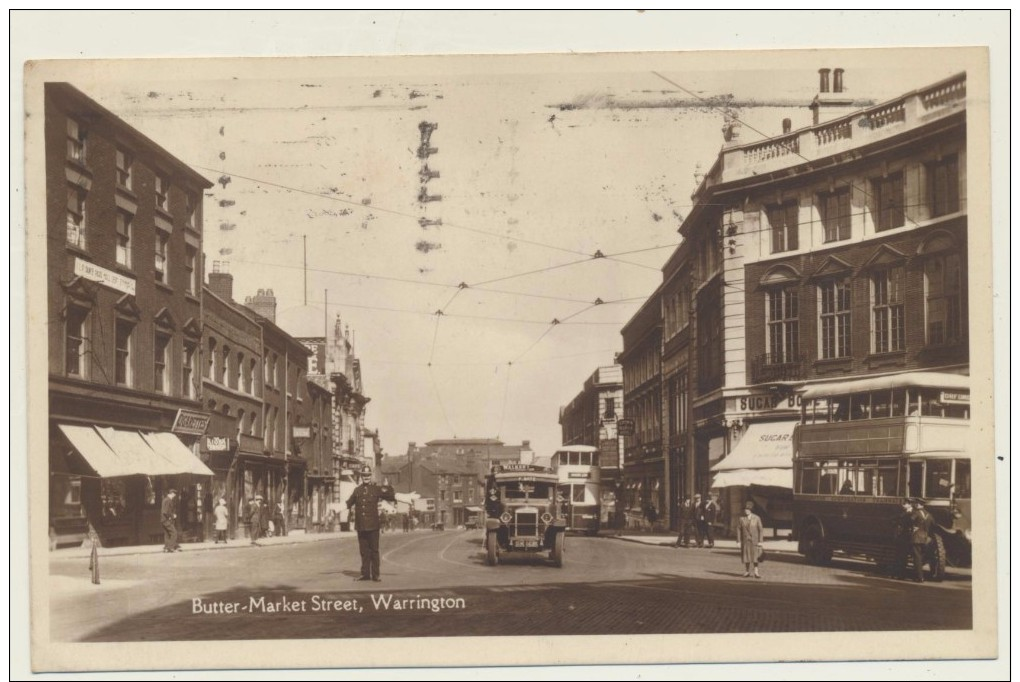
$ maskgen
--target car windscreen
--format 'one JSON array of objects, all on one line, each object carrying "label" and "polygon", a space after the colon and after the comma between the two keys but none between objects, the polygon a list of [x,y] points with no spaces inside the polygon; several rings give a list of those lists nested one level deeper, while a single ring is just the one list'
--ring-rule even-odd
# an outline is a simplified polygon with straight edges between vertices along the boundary
[{"label": "car windscreen", "polygon": [[553,485],[548,483],[531,482],[521,481],[499,483],[503,499],[514,500],[533,499],[539,499],[546,500],[552,498]]}]

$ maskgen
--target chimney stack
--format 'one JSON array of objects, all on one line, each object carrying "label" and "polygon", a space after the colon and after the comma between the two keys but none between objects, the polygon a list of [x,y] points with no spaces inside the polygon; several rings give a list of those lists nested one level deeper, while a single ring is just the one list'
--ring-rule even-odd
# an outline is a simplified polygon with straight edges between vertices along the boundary
[{"label": "chimney stack", "polygon": [[276,320],[276,300],[275,295],[272,289],[259,289],[256,295],[246,297],[244,305],[257,314],[267,319],[275,324]]},{"label": "chimney stack", "polygon": [[228,302],[233,302],[232,294],[233,292],[233,276],[228,272],[229,264],[227,261],[213,261],[213,270],[208,274],[209,288],[215,295]]},{"label": "chimney stack", "polygon": [[[841,68],[830,69],[823,68],[819,70],[819,91],[809,106],[813,115],[813,125],[818,125],[847,115],[855,111],[854,100],[846,94],[844,84],[845,69]],[[830,89],[830,72],[833,76],[831,92]]]}]

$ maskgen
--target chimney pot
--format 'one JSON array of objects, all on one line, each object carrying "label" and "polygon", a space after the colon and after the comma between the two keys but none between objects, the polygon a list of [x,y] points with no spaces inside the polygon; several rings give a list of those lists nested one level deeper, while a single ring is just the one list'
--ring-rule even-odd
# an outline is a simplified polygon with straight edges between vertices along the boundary
[{"label": "chimney pot", "polygon": [[819,71],[819,92],[824,93],[828,93],[830,88],[829,81],[829,77],[831,70],[827,68],[821,68]]},{"label": "chimney pot", "polygon": [[783,134],[789,134],[792,130],[792,120],[789,118],[784,118],[782,121],[782,130]]},{"label": "chimney pot", "polygon": [[833,75],[833,93],[843,93],[843,81],[844,69],[840,68],[835,68]]}]

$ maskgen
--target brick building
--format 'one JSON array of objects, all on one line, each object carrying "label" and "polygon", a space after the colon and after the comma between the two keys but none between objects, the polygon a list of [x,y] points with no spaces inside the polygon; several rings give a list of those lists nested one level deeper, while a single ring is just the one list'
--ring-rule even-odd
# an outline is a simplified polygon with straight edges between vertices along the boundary
[{"label": "brick building", "polygon": [[202,233],[202,196],[211,183],[157,144],[67,83],[45,84],[45,151],[46,159],[50,456],[50,521],[52,545],[79,541],[90,524],[105,545],[160,542],[160,503],[168,488],[178,488],[180,525],[185,537],[202,534],[202,500],[212,473],[198,458],[198,441],[209,421],[201,403]]},{"label": "brick building", "polygon": [[202,442],[203,458],[214,472],[212,491],[214,498],[224,497],[228,503],[230,537],[237,537],[239,528],[243,529],[247,500],[255,493],[267,494],[265,489],[245,490],[244,481],[248,478],[262,480],[263,476],[253,476],[250,471],[261,471],[265,456],[262,445],[263,414],[262,331],[254,316],[232,300],[232,276],[225,272],[210,272],[208,285],[204,289],[203,344],[205,361],[202,368],[204,405],[211,417],[207,433]]},{"label": "brick building", "polygon": [[623,349],[616,360],[622,365],[623,381],[624,415],[634,422],[634,435],[624,437],[622,498],[628,526],[639,525],[649,504],[661,513],[668,499],[669,474],[662,446],[661,410],[661,382],[662,340],[661,285],[641,307],[622,329]]}]

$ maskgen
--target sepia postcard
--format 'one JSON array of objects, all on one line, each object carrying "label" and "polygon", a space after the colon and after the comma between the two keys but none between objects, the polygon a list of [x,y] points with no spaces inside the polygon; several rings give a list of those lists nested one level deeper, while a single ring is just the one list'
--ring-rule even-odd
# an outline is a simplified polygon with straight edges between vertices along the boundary
[{"label": "sepia postcard", "polygon": [[985,659],[999,656],[996,524],[993,376],[989,62],[984,48],[369,57],[38,60],[24,65],[31,657],[35,672]]}]

